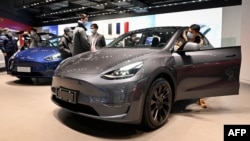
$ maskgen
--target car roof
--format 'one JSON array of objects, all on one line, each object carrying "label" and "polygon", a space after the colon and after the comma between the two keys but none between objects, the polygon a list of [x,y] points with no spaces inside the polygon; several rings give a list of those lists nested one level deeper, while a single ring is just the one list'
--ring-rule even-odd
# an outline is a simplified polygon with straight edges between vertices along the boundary
[{"label": "car roof", "polygon": [[130,34],[136,32],[140,32],[154,30],[161,30],[168,29],[172,28],[177,30],[181,28],[187,28],[184,26],[161,26],[157,27],[152,27],[140,29],[134,30],[126,33]]},{"label": "car roof", "polygon": [[41,40],[51,40],[59,38],[59,36],[53,33],[41,32],[40,32],[37,34],[41,37],[45,35],[45,36],[49,36],[49,38],[47,39],[41,38]]},{"label": "car roof", "polygon": [[[51,40],[59,38],[59,36],[53,33],[42,32],[38,32],[40,33],[37,33],[41,39],[42,41]],[[22,36],[26,39],[24,40],[30,39],[29,36],[30,35],[24,35]],[[44,36],[49,36],[49,38],[47,39],[41,37]],[[22,32],[18,33],[21,34],[21,33]]]}]

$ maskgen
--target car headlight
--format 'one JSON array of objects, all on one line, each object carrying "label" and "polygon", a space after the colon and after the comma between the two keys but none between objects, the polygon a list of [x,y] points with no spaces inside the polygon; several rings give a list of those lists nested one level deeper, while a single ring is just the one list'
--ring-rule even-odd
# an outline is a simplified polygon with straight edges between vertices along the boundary
[{"label": "car headlight", "polygon": [[56,60],[60,58],[61,58],[61,54],[59,53],[49,56],[45,57],[44,59],[48,61]]},{"label": "car headlight", "polygon": [[137,63],[130,64],[120,68],[120,69],[115,70],[107,73],[102,76],[102,78],[112,80],[119,79],[123,79],[128,78],[133,76],[142,68],[143,64],[143,62],[135,62]]}]

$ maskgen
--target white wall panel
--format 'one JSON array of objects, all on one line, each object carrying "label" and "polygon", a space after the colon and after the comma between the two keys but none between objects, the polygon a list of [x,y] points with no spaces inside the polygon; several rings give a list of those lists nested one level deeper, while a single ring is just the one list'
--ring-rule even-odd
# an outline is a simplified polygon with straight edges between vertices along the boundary
[{"label": "white wall panel", "polygon": [[[250,50],[250,27],[249,29],[250,21],[250,1],[248,0],[243,0],[242,2],[242,6],[241,13],[242,11],[241,20],[241,35],[240,37],[242,49],[242,60],[241,73],[240,75],[241,81],[246,83],[250,84],[250,54],[249,56]],[[232,29],[234,28],[231,28],[228,30]]]}]

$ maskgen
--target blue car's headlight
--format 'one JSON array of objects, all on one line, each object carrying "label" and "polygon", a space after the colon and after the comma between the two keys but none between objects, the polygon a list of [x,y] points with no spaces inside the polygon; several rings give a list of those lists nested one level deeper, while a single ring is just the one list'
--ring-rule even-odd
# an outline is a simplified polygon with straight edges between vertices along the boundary
[{"label": "blue car's headlight", "polygon": [[61,54],[59,53],[49,56],[45,57],[44,59],[47,61],[57,60],[57,59],[61,58]]},{"label": "blue car's headlight", "polygon": [[119,79],[123,79],[128,78],[133,76],[142,68],[143,64],[143,62],[135,62],[137,63],[130,64],[120,68],[120,69],[115,70],[107,73],[103,75],[102,74],[102,78],[112,80]]}]

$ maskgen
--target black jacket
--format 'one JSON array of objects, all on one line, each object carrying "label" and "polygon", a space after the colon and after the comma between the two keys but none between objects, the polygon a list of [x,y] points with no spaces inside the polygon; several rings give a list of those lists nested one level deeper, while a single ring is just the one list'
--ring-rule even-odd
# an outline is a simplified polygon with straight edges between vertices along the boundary
[{"label": "black jacket", "polygon": [[72,47],[72,39],[69,37],[65,35],[63,35],[59,43],[59,52],[61,53],[61,57],[64,59],[72,56],[72,51],[71,53]]},{"label": "black jacket", "polygon": [[14,53],[18,50],[17,41],[14,37],[11,37],[7,35],[0,35],[0,47],[2,52],[5,53]]},{"label": "black jacket", "polygon": [[72,54],[75,55],[88,51],[90,51],[90,46],[86,32],[87,29],[86,28],[82,23],[78,23],[78,26],[74,29],[73,34],[73,50]]}]

